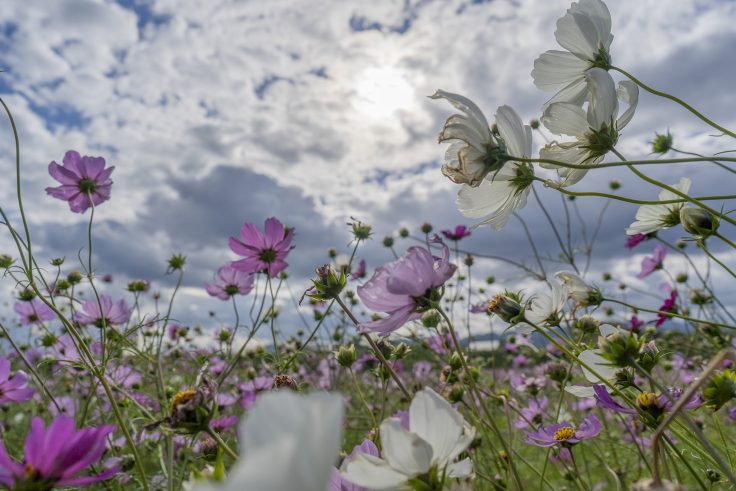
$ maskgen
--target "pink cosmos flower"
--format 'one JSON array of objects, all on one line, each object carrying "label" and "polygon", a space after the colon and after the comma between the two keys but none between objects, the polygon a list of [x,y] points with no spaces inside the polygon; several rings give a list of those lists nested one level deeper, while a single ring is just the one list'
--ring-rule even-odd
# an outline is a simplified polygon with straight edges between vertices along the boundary
[{"label": "pink cosmos flower", "polygon": [[471,235],[471,231],[464,225],[457,225],[454,230],[443,230],[442,233],[446,239],[453,241],[459,241],[462,239]]},{"label": "pink cosmos flower", "polygon": [[33,298],[30,302],[20,301],[14,305],[14,311],[20,316],[20,322],[22,325],[41,324],[46,321],[50,321],[55,318],[55,314],[43,301],[38,298]]},{"label": "pink cosmos flower", "polygon": [[34,392],[32,388],[27,387],[27,377],[25,373],[21,371],[16,372],[11,379],[10,375],[11,363],[8,359],[0,358],[0,406],[10,403],[16,403],[28,400],[33,396]]},{"label": "pink cosmos flower", "polygon": [[71,150],[65,153],[62,167],[53,160],[49,165],[49,174],[62,184],[57,187],[47,187],[46,192],[53,197],[67,201],[72,212],[81,213],[93,205],[97,206],[110,198],[111,188],[113,181],[109,178],[115,166],[105,168],[105,159],[101,157],[80,156],[78,152]]},{"label": "pink cosmos flower", "polygon": [[625,245],[626,249],[632,249],[642,242],[647,239],[647,235],[640,233],[634,235],[628,236]]},{"label": "pink cosmos flower", "polygon": [[[669,297],[665,299],[662,305],[658,310],[662,312],[672,312],[676,310],[677,293],[676,289],[672,288],[667,285],[670,292]],[[657,320],[654,322],[655,327],[659,327],[666,322],[669,318],[669,316],[662,314],[658,314]]]},{"label": "pink cosmos flower", "polygon": [[93,325],[99,328],[103,328],[103,318],[105,326],[125,324],[130,319],[131,311],[128,307],[124,298],[113,304],[111,297],[107,295],[100,295],[99,305],[96,299],[86,300],[81,309],[75,314],[75,320],[83,324]]},{"label": "pink cosmos flower", "polygon": [[205,283],[205,289],[209,295],[224,300],[228,300],[236,294],[247,295],[253,288],[254,278],[252,272],[244,272],[233,268],[230,264],[226,264],[218,269],[216,278],[214,283]]},{"label": "pink cosmos flower", "polygon": [[352,270],[349,276],[354,279],[363,279],[366,275],[366,263],[365,259],[361,259],[357,267]]},{"label": "pink cosmos flower", "polygon": [[291,243],[294,233],[293,229],[287,229],[278,219],[271,217],[266,220],[264,226],[265,233],[261,233],[254,224],[248,223],[244,224],[240,231],[241,240],[230,236],[229,243],[231,250],[244,258],[231,263],[231,267],[242,272],[251,273],[267,271],[270,277],[275,277],[289,265],[284,259],[292,248]]},{"label": "pink cosmos flower", "polygon": [[527,443],[541,447],[549,447],[557,445],[565,445],[569,446],[578,443],[583,440],[590,439],[598,435],[601,429],[601,424],[594,414],[590,413],[576,429],[569,422],[565,421],[544,427],[540,427],[538,430],[527,433]]},{"label": "pink cosmos flower", "polygon": [[648,256],[643,259],[641,265],[641,270],[637,277],[642,279],[648,276],[656,270],[661,269],[663,261],[667,254],[668,250],[666,246],[661,244],[656,244],[653,256]]},{"label": "pink cosmos flower", "polygon": [[422,247],[412,246],[400,258],[377,269],[369,281],[357,288],[358,295],[367,307],[375,311],[388,313],[386,317],[376,321],[360,324],[357,328],[363,332],[375,332],[386,335],[398,329],[407,322],[420,318],[422,310],[426,310],[429,297],[435,302],[440,298],[437,291],[454,273],[457,267],[449,262],[449,249],[436,234],[430,242],[442,244],[443,258],[438,258]]},{"label": "pink cosmos flower", "polygon": [[53,422],[46,429],[40,416],[33,418],[30,431],[26,438],[24,449],[25,456],[21,462],[16,462],[9,457],[3,444],[0,444],[0,483],[12,489],[29,489],[48,490],[58,487],[83,487],[104,480],[118,472],[119,468],[113,467],[95,476],[78,476],[79,472],[99,461],[105,451],[107,438],[114,430],[114,426],[92,427],[75,431],[75,424],[72,418],[62,415],[55,418]]}]

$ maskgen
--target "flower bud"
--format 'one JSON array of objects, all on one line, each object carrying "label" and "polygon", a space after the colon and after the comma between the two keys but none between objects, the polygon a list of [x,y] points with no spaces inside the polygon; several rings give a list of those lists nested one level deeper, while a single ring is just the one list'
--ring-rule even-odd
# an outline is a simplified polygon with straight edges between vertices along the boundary
[{"label": "flower bud", "polygon": [[495,283],[495,276],[491,275],[486,278],[486,284],[491,285]]},{"label": "flower bud", "polygon": [[688,275],[685,273],[678,273],[675,278],[675,281],[678,283],[682,284],[687,282],[688,280]]},{"label": "flower bud", "polygon": [[389,236],[385,236],[382,243],[386,248],[390,248],[394,245],[394,241],[393,237]]},{"label": "flower bud", "polygon": [[150,282],[145,280],[133,280],[127,284],[127,289],[129,292],[140,293],[147,292],[150,287]]},{"label": "flower bud", "polygon": [[406,343],[402,342],[397,345],[393,347],[390,357],[397,360],[405,358],[411,351],[411,348]]},{"label": "flower bud", "polygon": [[18,297],[20,301],[29,302],[35,298],[36,294],[33,290],[29,288],[25,288],[19,292],[19,296]]},{"label": "flower bud", "polygon": [[474,257],[471,255],[469,254],[465,256],[464,260],[464,264],[469,267],[472,267],[474,263]]},{"label": "flower bud", "polygon": [[80,283],[82,281],[83,277],[81,272],[77,271],[71,271],[67,276],[67,280],[71,285],[75,285]]},{"label": "flower bud", "polygon": [[372,233],[372,227],[367,224],[357,220],[350,223],[354,237],[358,240],[365,240],[369,239]]},{"label": "flower bud", "polygon": [[597,332],[600,325],[600,322],[591,315],[587,314],[582,316],[574,321],[573,327],[585,333],[590,333]]},{"label": "flower bud", "polygon": [[487,306],[487,312],[490,314],[495,314],[503,320],[512,324],[520,321],[519,317],[523,310],[519,303],[505,295],[498,295],[490,300]]},{"label": "flower bud", "polygon": [[186,257],[182,254],[174,254],[169,258],[168,263],[168,271],[171,272],[181,270],[184,268],[186,261]]},{"label": "flower bud", "polygon": [[602,280],[605,281],[610,281],[612,278],[611,274],[607,272],[603,272],[605,273],[602,273]]},{"label": "flower bud", "polygon": [[621,183],[620,181],[616,179],[611,179],[613,180],[609,181],[609,188],[613,191],[620,189],[621,185]]},{"label": "flower bud", "polygon": [[652,149],[653,153],[662,154],[666,153],[672,148],[673,140],[673,136],[669,131],[665,134],[659,134],[655,133],[655,137],[652,143]]},{"label": "flower bud", "polygon": [[337,257],[338,253],[336,249],[334,248],[329,248],[327,253],[329,258],[333,259]]},{"label": "flower bud", "polygon": [[715,374],[711,378],[705,385],[702,391],[702,395],[705,405],[711,408],[715,411],[719,410],[722,406],[736,397],[736,373],[729,369],[727,369]]},{"label": "flower bud", "polygon": [[462,386],[458,385],[454,385],[446,389],[445,393],[446,397],[450,403],[455,404],[462,402],[464,394],[464,390]]},{"label": "flower bud", "polygon": [[706,210],[700,208],[683,206],[680,210],[680,219],[683,229],[688,233],[704,239],[716,233],[720,224],[719,219]]},{"label": "flower bud", "polygon": [[409,230],[405,227],[401,227],[398,232],[399,236],[403,238],[404,238],[408,237],[409,233]]},{"label": "flower bud", "polygon": [[459,371],[462,367],[462,360],[460,356],[457,352],[454,352],[451,356],[449,361],[449,365],[452,370],[455,371]]},{"label": "flower bud", "polygon": [[432,232],[433,228],[433,227],[430,223],[426,222],[422,224],[420,229],[422,233],[428,234]]},{"label": "flower bud", "polygon": [[661,355],[661,354],[654,341],[649,341],[642,346],[640,352],[638,362],[646,371],[650,372],[657,364]]},{"label": "flower bud", "polygon": [[534,130],[539,128],[540,126],[540,122],[538,119],[534,118],[530,120],[529,124],[530,128]]},{"label": "flower bud", "polygon": [[637,336],[627,331],[620,330],[607,336],[599,336],[599,348],[603,357],[612,363],[615,367],[624,367],[632,365],[632,362],[638,359],[640,350],[640,342]]},{"label": "flower bud", "polygon": [[341,346],[335,354],[335,357],[339,365],[345,368],[351,368],[355,362],[357,358],[355,346],[351,344],[352,345],[346,346]]},{"label": "flower bud", "polygon": [[568,370],[565,364],[559,362],[555,362],[549,364],[546,369],[546,373],[549,378],[557,383],[562,384],[566,379],[568,374]]},{"label": "flower bud", "polygon": [[313,300],[322,301],[333,299],[338,297],[345,287],[347,281],[346,268],[341,268],[339,274],[329,265],[326,264],[315,269],[317,278],[312,280],[313,286],[304,294]]},{"label": "flower bud", "polygon": [[64,262],[65,259],[63,258],[55,258],[51,260],[51,265],[54,266],[61,266]]},{"label": "flower bud", "polygon": [[433,328],[438,326],[441,320],[441,317],[438,311],[434,309],[430,309],[423,313],[421,317],[421,321],[424,326],[428,328]]},{"label": "flower bud", "polygon": [[690,300],[692,304],[696,305],[701,306],[709,304],[713,302],[713,296],[708,293],[702,289],[692,289],[689,293]]},{"label": "flower bud", "polygon": [[707,469],[706,470],[706,476],[708,480],[712,483],[714,483],[719,482],[722,478],[721,474],[717,471],[715,469],[709,468]]},{"label": "flower bud", "polygon": [[14,261],[12,257],[6,254],[2,254],[1,256],[0,254],[0,269],[7,269],[11,266]]}]

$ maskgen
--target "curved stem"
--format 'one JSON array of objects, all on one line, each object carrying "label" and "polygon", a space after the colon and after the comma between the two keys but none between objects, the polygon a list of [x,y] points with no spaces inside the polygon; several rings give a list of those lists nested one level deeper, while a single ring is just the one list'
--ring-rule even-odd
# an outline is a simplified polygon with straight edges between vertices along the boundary
[{"label": "curved stem", "polygon": [[728,324],[698,319],[674,313],[675,312],[669,312],[651,309],[635,306],[619,300],[607,298],[603,298],[602,301],[614,303],[625,306],[634,310],[658,314],[681,319],[698,324],[705,324],[732,329],[736,329],[736,326]]},{"label": "curved stem", "polygon": [[624,75],[637,85],[648,92],[672,101],[680,105],[707,124],[736,139],[736,134],[709,119],[693,107],[681,99],[665,92],[657,90],[645,84],[626,71],[616,66],[611,66],[610,69],[618,72]]}]

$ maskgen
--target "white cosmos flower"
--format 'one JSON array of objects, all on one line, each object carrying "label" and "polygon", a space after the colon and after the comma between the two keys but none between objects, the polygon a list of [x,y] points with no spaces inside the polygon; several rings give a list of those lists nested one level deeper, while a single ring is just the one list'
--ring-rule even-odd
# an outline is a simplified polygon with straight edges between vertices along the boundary
[{"label": "white cosmos flower", "polygon": [[446,121],[438,139],[440,143],[445,142],[452,142],[445,153],[445,163],[442,167],[442,173],[456,184],[466,184],[474,187],[478,186],[489,172],[497,171],[504,163],[504,149],[501,142],[494,136],[484,115],[477,105],[469,99],[461,95],[438,90],[429,98],[436,99],[445,99],[465,114],[453,114]]},{"label": "white cosmos flower", "polygon": [[[576,142],[552,142],[540,150],[540,157],[576,165],[596,165],[602,161],[605,155],[617,142],[620,130],[626,126],[633,116],[638,102],[638,87],[631,81],[620,82],[617,89],[611,76],[606,71],[599,68],[592,68],[586,72],[585,77],[589,91],[589,102],[586,114],[580,106],[572,103],[558,102],[551,104],[545,109],[541,121],[553,134],[575,136]],[[586,175],[588,168],[577,169],[542,163],[543,167],[556,169],[559,176],[563,179],[561,186],[568,186],[576,183]],[[626,111],[617,118],[619,110],[618,100],[628,104]]]},{"label": "white cosmos flower", "polygon": [[[606,360],[601,354],[600,350],[596,349],[594,350],[585,350],[578,355],[579,360],[586,364],[589,369],[581,364],[581,367],[586,380],[594,384],[602,384],[603,380],[607,381],[612,383],[616,378],[617,368],[613,367],[610,361]],[[567,392],[578,397],[589,398],[594,397],[594,391],[592,386],[571,385],[565,388]],[[603,324],[599,327],[600,335],[604,337],[615,333],[621,330],[611,325]]]},{"label": "white cosmos flower", "polygon": [[[625,230],[628,235],[644,234],[648,234],[664,228],[668,228],[676,225],[680,223],[680,210],[684,205],[684,203],[671,203],[673,204],[650,205],[643,205],[637,210],[636,217],[636,221]],[[691,180],[686,177],[682,177],[677,184],[670,186],[685,194],[688,194],[691,184]],[[670,191],[666,190],[662,190],[659,194],[659,200],[661,201],[682,199],[681,197]]]},{"label": "white cosmos flower", "polygon": [[601,0],[582,0],[573,3],[564,16],[558,19],[555,37],[559,44],[568,51],[551,50],[544,53],[535,60],[532,75],[535,85],[542,90],[559,91],[544,106],[557,102],[568,102],[579,106],[583,104],[587,98],[588,89],[584,76],[589,69],[596,67],[608,69],[611,61],[609,51],[613,36],[611,32],[611,17],[607,6]]},{"label": "white cosmos flower", "polygon": [[499,135],[497,139],[503,151],[503,163],[500,168],[488,174],[477,187],[463,185],[457,195],[456,204],[460,212],[466,217],[482,219],[474,226],[489,225],[496,230],[501,229],[507,222],[514,210],[524,207],[534,179],[533,167],[529,164],[512,160],[514,156],[528,159],[532,150],[532,137],[531,128],[524,124],[514,109],[508,106],[500,106],[495,115]]},{"label": "white cosmos flower", "polygon": [[239,427],[240,458],[232,468],[226,481],[222,483],[207,483],[196,486],[194,491],[281,491],[288,490],[311,491],[325,491],[342,443],[343,399],[338,394],[316,393],[301,395],[288,391],[279,391],[266,394],[260,397]]},{"label": "white cosmos flower", "polygon": [[471,444],[476,431],[467,424],[463,418],[446,400],[429,388],[425,388],[414,395],[409,412],[409,430],[405,429],[399,418],[388,418],[380,425],[380,433],[383,450],[383,458],[360,453],[344,463],[341,473],[344,479],[357,485],[380,491],[404,489],[410,479],[427,474],[432,468],[437,468],[441,477],[443,471],[448,478],[465,478],[473,475],[472,462],[466,458],[456,463],[458,456]]},{"label": "white cosmos flower", "polygon": [[566,302],[567,298],[566,293],[559,283],[555,281],[550,281],[551,295],[540,293],[535,294],[528,303],[524,311],[524,315],[527,320],[538,326],[550,323],[556,324],[559,320],[560,313]]},{"label": "white cosmos flower", "polygon": [[580,305],[583,306],[600,304],[601,293],[599,289],[586,283],[579,275],[571,272],[564,271],[556,273],[556,277],[561,280],[563,285],[567,292],[567,296]]}]

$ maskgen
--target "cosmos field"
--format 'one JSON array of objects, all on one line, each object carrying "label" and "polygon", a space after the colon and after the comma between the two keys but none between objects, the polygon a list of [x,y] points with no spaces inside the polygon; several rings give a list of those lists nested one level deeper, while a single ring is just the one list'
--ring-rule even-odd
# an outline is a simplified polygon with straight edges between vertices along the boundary
[{"label": "cosmos field", "polygon": [[[650,490],[731,489],[736,488],[735,243],[732,182],[736,167],[736,128],[669,90],[670,76],[647,71],[645,80],[617,60],[617,50],[643,41],[616,35],[617,10],[600,0],[581,0],[557,9],[551,22],[538,24],[555,44],[525,61],[531,85],[545,100],[538,108],[519,110],[496,95],[478,100],[427,71],[423,81],[438,87],[420,102],[438,115],[428,164],[375,174],[357,161],[352,174],[363,181],[339,188],[342,170],[326,171],[316,163],[312,177],[284,171],[287,181],[321,182],[314,196],[289,207],[291,191],[256,179],[261,189],[232,193],[225,177],[220,186],[183,166],[169,173],[126,160],[124,151],[71,133],[47,150],[26,118],[31,93],[11,89],[23,72],[15,63],[0,87],[3,181],[0,203],[4,311],[0,316],[0,487],[12,490],[90,489],[232,491]],[[394,69],[367,64],[359,106],[381,120],[408,118],[414,89]],[[406,22],[393,27],[352,14],[351,32],[402,37],[420,22],[420,6],[408,2]],[[191,193],[160,191],[131,208],[132,199],[163,176]],[[301,85],[292,79],[273,77],[255,87],[255,99],[265,102],[274,85]],[[125,232],[124,216],[137,213],[149,217],[154,228]],[[203,230],[234,210],[239,224],[212,235]],[[396,192],[383,210],[367,205],[380,192]],[[317,202],[326,209],[341,203],[331,220],[319,219]],[[736,19],[733,7],[725,5],[715,25]],[[529,51],[512,45],[502,55],[516,61]],[[723,99],[704,83],[698,101]],[[494,3],[457,7],[456,16],[470,9],[499,8]],[[18,27],[5,27],[4,34],[21,43]],[[388,143],[373,159],[393,159]],[[287,140],[264,143],[279,152]],[[309,75],[329,79],[329,69]]]}]

